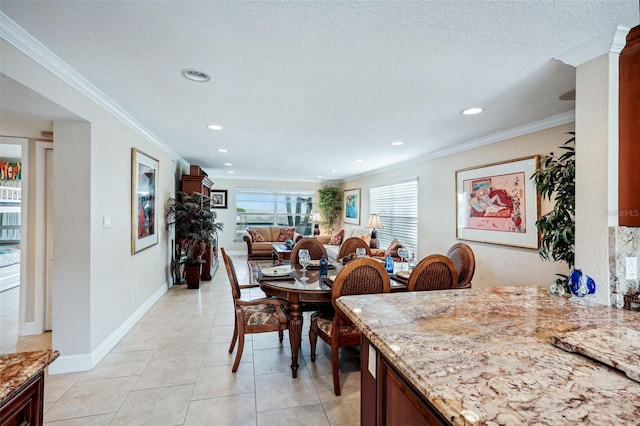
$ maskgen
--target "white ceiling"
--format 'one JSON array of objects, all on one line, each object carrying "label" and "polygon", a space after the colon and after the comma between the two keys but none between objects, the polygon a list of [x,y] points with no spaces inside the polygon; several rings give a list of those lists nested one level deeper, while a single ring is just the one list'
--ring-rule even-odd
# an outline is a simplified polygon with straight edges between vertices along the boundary
[{"label": "white ceiling", "polygon": [[[560,101],[557,97],[575,87],[575,69],[552,58],[620,25],[631,27],[638,24],[638,1],[330,1],[0,1],[0,10],[103,92],[164,143],[189,162],[203,167],[212,177],[259,178],[291,180],[340,180],[419,158],[464,147],[495,134],[573,111],[574,102]],[[208,72],[212,78],[208,83],[194,83],[180,76],[185,67]],[[459,111],[472,106],[481,106],[486,110],[478,116],[462,116]],[[11,101],[3,91],[0,101],[3,111]],[[222,131],[208,130],[206,124],[222,124]],[[390,141],[403,140],[403,147],[390,147]],[[230,149],[226,154],[217,153],[218,148]]]}]

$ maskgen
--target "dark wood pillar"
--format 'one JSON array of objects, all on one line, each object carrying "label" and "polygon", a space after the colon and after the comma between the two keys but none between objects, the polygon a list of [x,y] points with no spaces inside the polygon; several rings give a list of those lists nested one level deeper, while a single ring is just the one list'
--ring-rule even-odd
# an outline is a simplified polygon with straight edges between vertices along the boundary
[{"label": "dark wood pillar", "polygon": [[619,195],[618,205],[619,213],[619,226],[640,227],[640,26],[636,26],[628,33],[626,44],[620,55],[619,63]]}]

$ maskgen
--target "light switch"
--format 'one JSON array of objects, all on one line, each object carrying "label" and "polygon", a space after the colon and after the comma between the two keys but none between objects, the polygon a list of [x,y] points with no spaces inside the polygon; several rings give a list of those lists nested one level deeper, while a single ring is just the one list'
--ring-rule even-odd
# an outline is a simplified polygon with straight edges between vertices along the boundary
[{"label": "light switch", "polygon": [[626,260],[626,279],[633,280],[637,280],[638,278],[638,272],[637,257],[627,257]]},{"label": "light switch", "polygon": [[103,215],[103,228],[106,229],[110,229],[111,227],[111,218],[109,215],[105,215],[104,217]]}]

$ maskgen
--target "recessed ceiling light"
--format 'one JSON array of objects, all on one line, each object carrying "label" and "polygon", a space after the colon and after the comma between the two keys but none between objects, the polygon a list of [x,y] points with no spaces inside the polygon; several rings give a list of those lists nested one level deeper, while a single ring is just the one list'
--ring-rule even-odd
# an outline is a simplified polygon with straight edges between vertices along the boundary
[{"label": "recessed ceiling light", "polygon": [[214,130],[222,130],[223,128],[222,126],[213,124],[211,124],[207,126],[209,129]]},{"label": "recessed ceiling light", "polygon": [[318,175],[318,176],[316,177],[320,179],[324,177],[322,175]]},{"label": "recessed ceiling light", "polygon": [[357,159],[353,161],[357,162],[362,162],[365,160],[361,159]]},{"label": "recessed ceiling light", "polygon": [[229,151],[230,150],[223,148],[221,148],[217,150],[218,152],[223,153],[228,153]]},{"label": "recessed ceiling light", "polygon": [[469,108],[462,111],[462,114],[467,115],[473,115],[481,113],[483,110],[482,108],[476,107],[471,107],[473,108]]},{"label": "recessed ceiling light", "polygon": [[232,174],[236,173],[232,170],[227,171],[228,174]]},{"label": "recessed ceiling light", "polygon": [[224,165],[224,166],[228,166],[227,167],[234,165],[233,164],[229,162],[225,162]]},{"label": "recessed ceiling light", "polygon": [[209,75],[201,71],[196,70],[192,69],[185,69],[182,71],[182,75],[186,78],[192,81],[199,82],[206,82],[210,80],[211,78]]},{"label": "recessed ceiling light", "polygon": [[404,144],[404,143],[405,142],[397,140],[399,141],[394,141],[389,144],[392,146],[400,146]]},{"label": "recessed ceiling light", "polygon": [[335,169],[330,169],[329,171],[333,173],[337,172],[339,170]]}]

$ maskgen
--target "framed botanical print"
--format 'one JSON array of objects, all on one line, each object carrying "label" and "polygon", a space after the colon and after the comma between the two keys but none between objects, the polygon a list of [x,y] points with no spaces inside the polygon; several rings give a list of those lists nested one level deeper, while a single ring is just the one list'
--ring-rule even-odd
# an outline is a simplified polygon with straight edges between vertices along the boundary
[{"label": "framed botanical print", "polygon": [[509,161],[484,165],[456,171],[456,191],[457,201],[456,208],[457,222],[456,237],[459,239],[534,249],[539,249],[539,236],[535,223],[539,216],[539,195],[530,179],[533,173],[537,170],[539,163],[539,155]]},{"label": "framed botanical print", "polygon": [[156,219],[158,210],[157,205],[157,187],[159,163],[158,160],[132,147],[131,207],[132,206],[131,250],[133,255],[158,243],[158,236]]}]

